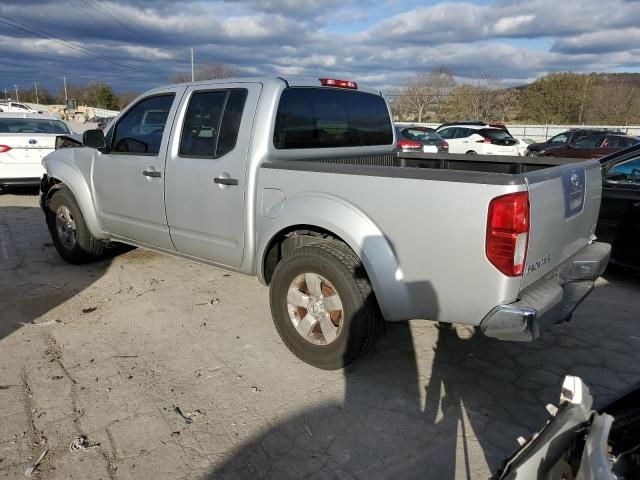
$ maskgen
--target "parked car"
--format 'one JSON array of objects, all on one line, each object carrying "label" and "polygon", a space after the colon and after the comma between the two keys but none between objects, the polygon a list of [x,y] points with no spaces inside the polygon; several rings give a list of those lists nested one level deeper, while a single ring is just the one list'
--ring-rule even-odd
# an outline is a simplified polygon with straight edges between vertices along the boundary
[{"label": "parked car", "polygon": [[38,186],[44,173],[42,160],[46,155],[54,151],[56,136],[63,134],[72,134],[67,125],[54,116],[41,114],[0,113],[0,187],[15,186]]},{"label": "parked car", "polygon": [[[477,325],[486,335],[505,340],[532,341],[556,322],[568,319],[607,264],[610,246],[593,241],[602,185],[599,161],[543,166],[534,171],[518,169],[526,157],[515,157],[512,163],[475,156],[435,159],[431,153],[394,153],[395,137],[387,103],[381,93],[350,81],[327,79],[242,78],[166,86],[146,92],[124,110],[106,132],[98,129],[83,132],[84,147],[59,149],[46,157],[41,201],[56,249],[67,262],[80,263],[100,257],[106,241],[120,241],[258,277],[270,290],[271,313],[278,332],[292,352],[306,362],[324,369],[342,368],[370,349],[380,337],[385,322],[420,318]],[[163,121],[150,131],[146,128],[149,112]],[[401,154],[413,163],[424,168],[402,167]]]},{"label": "parked car", "polygon": [[545,141],[538,143],[530,143],[528,146],[525,154],[529,156],[538,156],[543,154],[549,148],[564,146],[574,145],[580,140],[585,137],[609,133],[616,134],[621,134],[622,132],[615,130],[593,128],[587,129],[577,128],[579,129],[571,129],[553,136]]},{"label": "parked car", "polygon": [[570,144],[546,148],[540,155],[543,156],[551,156],[569,158],[599,158],[640,143],[640,139],[622,134],[600,134],[584,137],[577,141],[574,145]]},{"label": "parked car", "polygon": [[438,127],[437,132],[449,145],[449,153],[495,155],[509,155],[516,156],[520,155],[521,150],[519,146],[519,141],[512,137],[506,128],[488,127],[484,125],[478,125],[471,122],[456,124],[448,124]]},{"label": "parked car", "polygon": [[603,184],[601,208],[595,236],[612,245],[612,254],[611,259],[613,263],[640,270],[640,144],[622,151],[618,152],[601,159],[603,174]]},{"label": "parked car", "polygon": [[16,102],[8,101],[10,102],[0,103],[0,112],[11,113],[43,113],[43,111],[35,109],[26,104]]},{"label": "parked car", "polygon": [[432,128],[418,126],[406,127],[396,126],[396,150],[404,152],[446,153],[449,147],[447,142]]},{"label": "parked car", "polygon": [[593,399],[588,388],[579,377],[568,376],[564,378],[558,407],[548,404],[550,418],[543,428],[526,441],[522,438],[522,446],[505,461],[494,478],[501,480],[577,479],[586,480],[640,479],[640,442],[640,384],[635,385],[617,399],[598,410],[593,409]]}]

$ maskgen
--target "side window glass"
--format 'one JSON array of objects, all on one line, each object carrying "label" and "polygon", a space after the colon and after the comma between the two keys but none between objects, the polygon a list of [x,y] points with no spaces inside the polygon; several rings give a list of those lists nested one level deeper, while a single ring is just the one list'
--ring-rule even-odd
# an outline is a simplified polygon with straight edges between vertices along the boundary
[{"label": "side window glass", "polygon": [[559,134],[550,139],[550,143],[553,144],[557,144],[557,145],[565,143],[567,139],[567,135],[565,134]]},{"label": "side window glass", "polygon": [[243,110],[247,95],[247,89],[234,89],[194,93],[189,103],[182,132],[180,146],[180,155],[204,158],[213,158],[222,156],[234,149],[236,143]]},{"label": "side window glass", "polygon": [[453,134],[454,134],[456,129],[454,128],[446,128],[438,132],[438,133],[441,137],[445,139],[449,139],[453,138]]},{"label": "side window glass", "polygon": [[233,150],[236,144],[245,103],[248,91],[245,89],[235,89],[230,91],[227,101],[222,120],[216,153],[216,157],[222,156]]},{"label": "side window glass", "polygon": [[112,145],[112,153],[128,153],[154,155],[158,155],[169,112],[175,96],[173,93],[146,98],[137,104],[123,116],[115,127]]},{"label": "side window glass", "polygon": [[197,92],[192,95],[186,114],[182,132],[179,154],[183,156],[191,156],[211,158],[215,156],[216,145],[220,123],[224,106],[227,96],[227,90],[206,92]]},{"label": "side window glass", "polygon": [[454,138],[465,138],[470,136],[473,132],[472,130],[465,128],[457,128],[456,133]]},{"label": "side window glass", "polygon": [[606,174],[606,179],[614,181],[624,181],[636,184],[640,184],[640,157],[638,157],[618,164],[608,170]]}]

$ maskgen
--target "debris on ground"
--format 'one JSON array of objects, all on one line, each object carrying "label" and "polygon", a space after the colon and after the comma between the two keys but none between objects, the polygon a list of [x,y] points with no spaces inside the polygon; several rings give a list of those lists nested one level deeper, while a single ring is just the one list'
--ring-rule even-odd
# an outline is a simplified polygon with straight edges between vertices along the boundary
[{"label": "debris on ground", "polygon": [[6,390],[12,387],[22,387],[22,385],[12,384],[8,384],[4,385],[0,385],[0,390]]},{"label": "debris on ground", "polygon": [[62,375],[55,375],[50,378],[53,380],[59,380],[64,378],[64,376]]},{"label": "debris on ground", "polygon": [[252,386],[251,388],[254,393],[260,392],[261,390],[256,386]]},{"label": "debris on ground", "polygon": [[138,358],[138,355],[114,355],[113,358]]},{"label": "debris on ground", "polygon": [[71,443],[69,447],[70,452],[75,453],[82,451],[86,451],[92,449],[97,448],[101,445],[100,443],[90,444],[88,439],[86,435],[80,435],[74,439]]},{"label": "debris on ground", "polygon": [[48,448],[42,452],[38,458],[31,466],[27,468],[25,472],[25,476],[31,476],[36,470],[48,452]]},{"label": "debris on ground", "polygon": [[96,306],[91,306],[93,307],[90,307],[82,309],[82,313],[90,313],[98,309],[97,308]]},{"label": "debris on ground", "polygon": [[180,408],[180,407],[174,405],[174,412],[175,412],[184,420],[185,424],[189,425],[193,423],[193,419],[192,419],[190,414],[184,414]]},{"label": "debris on ground", "polygon": [[52,320],[50,320],[45,322],[39,323],[34,323],[16,322],[19,324],[23,326],[34,327],[41,327],[50,326],[58,324],[66,324],[62,320],[56,319]]},{"label": "debris on ground", "polygon": [[305,414],[303,417],[304,427],[309,436],[311,437],[313,436],[309,422]]}]

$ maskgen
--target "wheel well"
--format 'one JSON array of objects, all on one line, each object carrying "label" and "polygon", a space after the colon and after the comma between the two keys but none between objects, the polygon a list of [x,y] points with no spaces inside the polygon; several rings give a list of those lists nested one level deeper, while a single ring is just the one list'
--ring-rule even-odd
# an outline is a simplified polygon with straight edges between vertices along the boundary
[{"label": "wheel well", "polygon": [[41,204],[46,213],[46,211],[50,200],[53,194],[58,190],[65,187],[64,183],[57,179],[48,175],[44,175],[41,181],[40,189],[42,193],[41,196],[42,201]]},{"label": "wheel well", "polygon": [[341,242],[347,244],[341,238],[328,230],[316,226],[308,225],[295,225],[287,228],[277,233],[270,241],[265,251],[263,258],[263,273],[266,284],[270,283],[275,269],[280,260],[289,252],[294,249],[320,241],[332,240]]}]

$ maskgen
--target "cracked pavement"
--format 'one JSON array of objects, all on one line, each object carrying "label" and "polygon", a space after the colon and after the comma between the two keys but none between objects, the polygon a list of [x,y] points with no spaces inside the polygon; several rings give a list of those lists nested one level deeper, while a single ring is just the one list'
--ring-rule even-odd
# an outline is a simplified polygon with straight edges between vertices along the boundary
[{"label": "cracked pavement", "polygon": [[[557,403],[564,374],[581,375],[600,404],[640,379],[640,278],[623,272],[607,272],[570,323],[556,326],[544,339],[528,344],[506,343],[485,338],[471,328],[420,321],[389,325],[385,336],[373,353],[345,371],[322,371],[306,365],[290,354],[279,338],[270,318],[267,290],[254,279],[138,249],[117,249],[106,260],[78,267],[64,263],[54,249],[34,192],[0,195],[0,478],[19,478],[46,448],[48,452],[33,476],[44,479],[198,479],[275,478],[279,479],[488,478],[503,458],[517,447],[516,437],[530,435],[547,420],[546,403]],[[69,443],[82,434],[93,448],[71,453]]]}]

